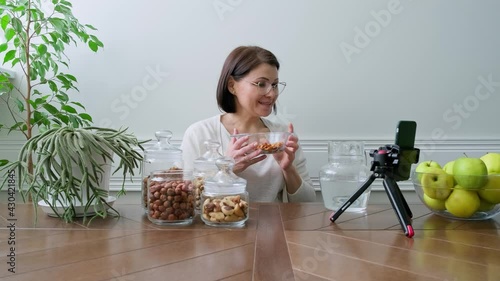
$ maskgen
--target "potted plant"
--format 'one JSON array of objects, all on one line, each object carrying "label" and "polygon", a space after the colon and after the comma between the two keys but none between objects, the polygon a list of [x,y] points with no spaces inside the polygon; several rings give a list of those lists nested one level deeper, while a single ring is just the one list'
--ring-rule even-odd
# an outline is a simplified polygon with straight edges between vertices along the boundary
[{"label": "potted plant", "polygon": [[[83,43],[96,53],[104,45],[91,31],[97,30],[91,25],[83,24],[73,15],[71,2],[66,0],[0,0],[0,26],[4,39],[0,45],[0,61],[5,69],[11,67],[12,71],[0,69],[0,106],[2,113],[0,117],[0,130],[14,131],[19,132],[28,140],[38,133],[50,129],[53,125],[79,127],[92,125],[92,117],[85,112],[85,108],[82,104],[71,97],[71,92],[78,92],[76,77],[68,73],[69,59],[65,53],[67,47]],[[0,165],[6,165],[9,161],[0,159]],[[10,73],[15,73],[15,80]]]},{"label": "potted plant", "polygon": [[[142,163],[143,142],[139,142],[135,136],[129,133],[125,129],[119,130],[95,127],[85,127],[77,128],[70,126],[49,129],[33,137],[25,143],[20,152],[18,161],[13,162],[3,168],[11,170],[16,169],[19,180],[16,186],[25,199],[30,195],[34,204],[38,204],[50,215],[57,216],[71,223],[75,217],[106,217],[109,210],[117,211],[111,207],[114,200],[109,195],[109,174],[114,157],[119,159],[119,164],[114,172],[123,171],[122,187],[117,196],[125,193],[124,186],[127,175],[133,176],[136,171]],[[32,160],[33,172],[29,172],[30,156],[33,156]]]}]

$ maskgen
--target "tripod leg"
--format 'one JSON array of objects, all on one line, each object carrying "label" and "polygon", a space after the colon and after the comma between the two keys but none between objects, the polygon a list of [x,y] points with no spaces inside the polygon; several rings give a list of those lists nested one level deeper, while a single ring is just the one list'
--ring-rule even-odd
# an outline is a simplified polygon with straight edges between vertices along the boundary
[{"label": "tripod leg", "polygon": [[398,195],[401,200],[403,205],[406,210],[407,213],[410,219],[411,217],[412,219],[413,215],[408,205],[406,200],[405,200],[404,196],[399,188],[396,188],[394,191],[398,193]]},{"label": "tripod leg", "polygon": [[373,173],[363,184],[343,205],[335,212],[334,212],[330,218],[330,219],[333,223],[352,203],[354,203],[357,198],[362,195],[365,190],[370,186],[377,177],[375,173]]},{"label": "tripod leg", "polygon": [[383,183],[384,187],[398,218],[401,225],[404,231],[406,236],[411,237],[415,234],[411,223],[411,216],[407,212],[408,205],[402,195],[401,191],[400,191],[396,181],[389,177],[385,177]]}]

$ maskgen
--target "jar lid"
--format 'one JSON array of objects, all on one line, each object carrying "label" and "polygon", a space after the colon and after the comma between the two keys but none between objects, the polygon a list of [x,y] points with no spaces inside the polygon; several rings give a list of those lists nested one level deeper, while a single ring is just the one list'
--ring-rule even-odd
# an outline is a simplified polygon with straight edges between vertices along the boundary
[{"label": "jar lid", "polygon": [[204,190],[208,193],[231,194],[244,193],[246,190],[247,181],[244,179],[234,174],[232,170],[234,165],[234,159],[227,157],[223,157],[215,161],[216,166],[219,170],[214,176],[209,178],[205,180]]},{"label": "jar lid", "polygon": [[214,173],[219,170],[216,165],[216,160],[224,157],[219,151],[220,143],[216,140],[211,139],[205,141],[204,144],[206,150],[204,154],[200,157],[194,160],[194,169],[198,172],[206,172],[213,171]]},{"label": "jar lid", "polygon": [[171,131],[167,130],[160,130],[155,133],[157,140],[156,144],[144,150],[145,156],[147,159],[148,155],[154,155],[161,158],[173,158],[177,159],[182,158],[182,150],[175,147],[171,145],[170,140],[173,135]]}]

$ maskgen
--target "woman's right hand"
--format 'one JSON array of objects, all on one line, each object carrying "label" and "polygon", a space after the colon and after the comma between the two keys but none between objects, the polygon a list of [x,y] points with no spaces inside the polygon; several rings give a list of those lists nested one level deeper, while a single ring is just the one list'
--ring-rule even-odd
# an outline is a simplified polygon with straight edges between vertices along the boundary
[{"label": "woman's right hand", "polygon": [[[256,149],[258,143],[248,143],[249,137],[245,136],[237,139],[233,137],[230,141],[229,146],[227,150],[226,155],[231,157],[234,159],[235,163],[233,170],[234,173],[239,173],[245,170],[247,167],[263,160],[268,156],[262,155],[260,149]],[[234,129],[233,134],[237,134],[239,133],[237,129]]]}]

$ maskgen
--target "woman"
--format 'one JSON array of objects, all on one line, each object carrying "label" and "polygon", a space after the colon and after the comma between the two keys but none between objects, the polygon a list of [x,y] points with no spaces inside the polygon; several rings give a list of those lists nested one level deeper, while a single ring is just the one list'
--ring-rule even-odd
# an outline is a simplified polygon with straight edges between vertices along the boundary
[{"label": "woman", "polygon": [[269,155],[261,154],[255,143],[248,143],[248,137],[232,138],[230,134],[247,133],[255,133],[275,131],[286,131],[293,133],[293,125],[278,124],[264,118],[276,110],[276,100],[286,84],[279,81],[278,72],[280,66],[276,57],[268,50],[255,46],[240,46],[232,51],[226,59],[222,70],[217,89],[217,98],[218,106],[224,113],[195,123],[188,127],[184,135],[181,146],[183,154],[185,168],[192,169],[193,161],[204,153],[204,141],[211,139],[219,140],[224,155],[232,157],[235,161],[233,172],[247,181],[247,189],[251,201],[258,202],[269,202],[277,200],[282,200],[286,202],[309,201],[315,201],[315,193],[306,166],[306,160],[299,145],[297,136],[293,134],[288,138],[285,151]]}]

